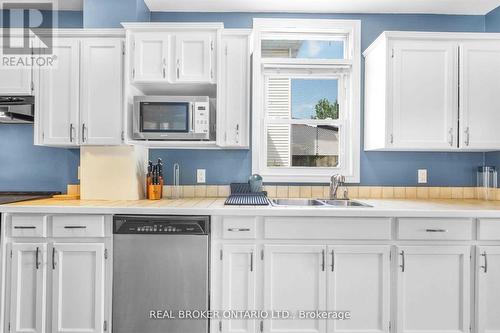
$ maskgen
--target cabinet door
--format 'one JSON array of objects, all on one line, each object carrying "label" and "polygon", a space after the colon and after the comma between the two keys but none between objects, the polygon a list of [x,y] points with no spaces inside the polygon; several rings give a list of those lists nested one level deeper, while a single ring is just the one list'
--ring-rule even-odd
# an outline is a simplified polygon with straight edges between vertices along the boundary
[{"label": "cabinet door", "polygon": [[[264,251],[264,309],[269,311],[286,310],[291,311],[291,315],[297,315],[301,311],[325,310],[326,306],[326,252],[325,247],[317,245],[266,245]],[[264,332],[296,333],[311,332],[326,332],[326,321],[322,319],[269,319],[264,321]]]},{"label": "cabinet door", "polygon": [[389,260],[390,246],[330,246],[328,250],[328,277],[327,286],[328,290],[327,309],[331,311],[346,310],[350,311],[352,318],[348,320],[334,320],[328,321],[328,332],[334,333],[369,332],[389,332],[390,313],[389,308],[389,283],[390,265]]},{"label": "cabinet door", "polygon": [[476,293],[477,305],[476,309],[477,317],[477,333],[500,333],[500,318],[499,314],[500,304],[500,246],[481,246],[477,248],[477,295]]},{"label": "cabinet door", "polygon": [[198,33],[180,33],[175,35],[175,43],[176,67],[175,80],[176,82],[207,83],[212,82],[214,78],[214,73],[212,63],[212,55],[214,48],[214,36],[210,33]]},{"label": "cabinet door", "polygon": [[134,34],[134,66],[132,70],[132,80],[136,82],[167,82],[167,70],[169,43],[169,36],[165,33],[156,33],[146,32],[144,33],[138,33]]},{"label": "cabinet door", "polygon": [[121,144],[122,122],[122,72],[123,68],[122,59],[123,59],[122,52],[123,43],[121,39],[87,39],[82,42],[82,78],[81,101],[81,120],[82,126],[81,141],[83,144],[96,145],[112,145]]},{"label": "cabinet door", "polygon": [[104,244],[86,243],[54,243],[51,251],[53,268],[52,295],[52,332],[57,333],[69,332],[74,333],[96,333],[103,332],[104,320]]},{"label": "cabinet door", "polygon": [[445,332],[469,332],[470,320],[470,248],[466,246],[415,246],[398,248],[397,297],[397,332],[401,333],[412,332],[440,333]]},{"label": "cabinet door", "polygon": [[218,98],[219,103],[217,120],[218,120],[217,132],[219,137],[219,146],[247,147],[249,144],[249,99],[250,69],[249,34],[236,35],[232,34],[222,35],[222,54],[220,76],[218,82],[219,89]]},{"label": "cabinet door", "polygon": [[457,75],[458,65],[458,47],[456,43],[443,41],[413,41],[395,41],[393,45],[392,72],[393,81],[392,88],[392,119],[392,147],[396,149],[426,150],[431,149],[448,149],[457,147],[457,119],[458,115],[457,94],[458,79]]},{"label": "cabinet door", "polygon": [[[255,281],[255,259],[256,247],[253,245],[223,245],[223,251],[222,274],[221,284],[222,292],[222,310],[255,310],[255,305],[256,290]],[[222,321],[222,332],[232,332],[245,333],[255,332],[255,320],[248,320],[232,319]]]},{"label": "cabinet door", "polygon": [[460,83],[460,105],[461,117],[460,115],[461,138],[463,138],[460,143],[463,148],[478,149],[500,149],[500,132],[498,128],[500,121],[500,95],[499,91],[500,83],[500,46],[498,41],[472,41],[461,44],[460,69],[461,76]]},{"label": "cabinet door", "polygon": [[40,243],[25,243],[23,244],[13,243],[11,247],[12,253],[10,297],[10,332],[18,333],[41,333],[45,332],[46,308],[46,255],[47,245]]},{"label": "cabinet door", "polygon": [[[32,94],[32,68],[24,66],[10,66],[2,64],[0,67],[0,95],[28,95]],[[17,46],[21,47],[23,40],[21,37],[17,38],[12,37],[11,45],[17,47]],[[10,57],[10,54],[4,54],[3,49],[3,38],[0,42],[0,56]],[[19,55],[22,59],[30,55]],[[17,58],[17,56],[13,55]]]},{"label": "cabinet door", "polygon": [[56,145],[74,146],[78,145],[79,121],[79,68],[80,64],[79,49],[79,41],[72,39],[59,38],[54,42],[53,49],[53,54],[57,57],[52,68],[40,69],[40,111],[43,117],[42,136],[43,144]]}]

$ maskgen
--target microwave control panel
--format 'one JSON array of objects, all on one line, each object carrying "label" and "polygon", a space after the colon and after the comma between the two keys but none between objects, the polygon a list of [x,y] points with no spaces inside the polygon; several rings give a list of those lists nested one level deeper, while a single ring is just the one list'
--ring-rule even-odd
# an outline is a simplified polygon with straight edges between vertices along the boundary
[{"label": "microwave control panel", "polygon": [[197,102],[198,103],[195,103],[194,128],[194,132],[196,133],[203,134],[208,134],[209,132],[210,115],[209,108],[209,103],[207,102]]}]

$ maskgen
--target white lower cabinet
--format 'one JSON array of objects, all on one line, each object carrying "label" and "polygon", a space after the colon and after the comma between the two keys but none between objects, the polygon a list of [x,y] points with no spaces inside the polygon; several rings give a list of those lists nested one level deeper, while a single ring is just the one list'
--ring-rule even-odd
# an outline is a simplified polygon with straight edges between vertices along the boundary
[{"label": "white lower cabinet", "polygon": [[52,267],[53,271],[52,284],[52,333],[98,333],[103,331],[105,297],[104,292],[104,244],[82,243],[53,243],[52,248]]},{"label": "white lower cabinet", "polygon": [[45,332],[46,318],[46,296],[47,264],[46,260],[47,248],[47,244],[39,243],[12,243],[11,248],[12,254],[11,258],[10,285],[10,320],[9,331],[15,333],[41,333]]},{"label": "white lower cabinet", "polygon": [[[256,306],[256,294],[255,263],[256,246],[243,244],[229,244],[223,246],[222,275],[221,279],[222,289],[222,310],[255,310]],[[255,320],[235,319],[229,319],[221,322],[221,331],[225,333],[246,333],[255,332]]]},{"label": "white lower cabinet", "polygon": [[[89,215],[64,215],[58,216],[31,214],[31,222],[42,221],[47,222],[49,231],[46,236],[19,235],[11,233],[16,226],[28,228],[35,227],[30,225],[19,226],[21,221],[29,222],[28,215],[6,215],[2,222],[6,226],[5,239],[7,252],[5,290],[6,301],[1,321],[5,324],[2,332],[28,333],[103,333],[110,330],[111,282],[112,263],[106,248],[110,246],[111,220],[110,216]],[[100,222],[107,231],[100,237],[87,237],[76,234],[64,235],[52,233],[54,222],[62,222],[65,216],[70,229],[74,225],[75,219],[80,219],[82,225],[91,220],[96,223]]]},{"label": "white lower cabinet", "polygon": [[477,273],[476,298],[476,320],[478,333],[500,333],[500,318],[499,314],[500,308],[500,246],[478,246],[476,260],[477,264],[476,269]]},{"label": "white lower cabinet", "polygon": [[470,303],[471,299],[470,292],[470,246],[407,246],[398,248],[397,297],[397,327],[396,332],[400,333],[415,332],[438,333],[447,332],[464,333],[470,331]]},{"label": "white lower cabinet", "polygon": [[[326,248],[321,245],[264,245],[264,309],[268,311],[277,311],[284,310],[291,311],[291,315],[296,315],[300,311],[326,310]],[[275,319],[264,321],[264,332],[278,332],[282,333],[291,332],[326,332],[326,321],[321,319]]]},{"label": "white lower cabinet", "polygon": [[346,320],[329,320],[328,325],[328,333],[377,332],[389,332],[390,314],[389,303],[390,295],[390,246],[383,246],[338,245],[340,246],[328,246],[328,254],[329,258],[327,288],[328,290],[327,311],[349,311],[352,319]]}]

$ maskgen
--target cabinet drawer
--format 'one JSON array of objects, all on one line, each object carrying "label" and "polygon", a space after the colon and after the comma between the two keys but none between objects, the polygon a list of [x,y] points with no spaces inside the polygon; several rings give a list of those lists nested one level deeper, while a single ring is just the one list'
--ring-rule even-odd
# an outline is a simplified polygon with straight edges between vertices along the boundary
[{"label": "cabinet drawer", "polygon": [[222,236],[227,239],[256,239],[256,217],[224,217],[222,225],[223,229]]},{"label": "cabinet drawer", "polygon": [[52,231],[53,237],[104,237],[105,233],[105,216],[101,215],[54,215],[52,218]]},{"label": "cabinet drawer", "polygon": [[500,219],[481,219],[479,220],[478,233],[478,239],[481,240],[500,240]]},{"label": "cabinet drawer", "polygon": [[355,240],[359,239],[370,240],[391,240],[391,218],[361,218],[339,217],[335,218],[325,217],[265,217],[264,233],[266,239],[344,239]]},{"label": "cabinet drawer", "polygon": [[398,225],[398,239],[405,240],[469,240],[473,239],[473,222],[471,219],[459,218],[454,219],[438,218],[400,218]]},{"label": "cabinet drawer", "polygon": [[11,216],[11,233],[12,237],[46,237],[47,233],[47,219],[45,215],[23,214],[16,214]]}]

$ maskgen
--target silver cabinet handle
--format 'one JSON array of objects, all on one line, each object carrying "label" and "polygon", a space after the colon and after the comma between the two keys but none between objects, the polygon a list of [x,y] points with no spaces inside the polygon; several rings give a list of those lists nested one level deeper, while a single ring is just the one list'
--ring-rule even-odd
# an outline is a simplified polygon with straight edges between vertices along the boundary
[{"label": "silver cabinet handle", "polygon": [[332,250],[331,253],[331,261],[332,259],[331,269],[332,273],[334,271],[335,261],[335,257],[334,250]]},{"label": "silver cabinet handle", "polygon": [[236,125],[235,140],[238,145],[239,141],[239,124]]},{"label": "silver cabinet handle", "polygon": [[465,134],[465,142],[464,142],[466,146],[469,146],[470,142],[470,129],[471,128],[467,127],[464,132]]},{"label": "silver cabinet handle", "polygon": [[85,142],[86,140],[85,134],[86,128],[86,126],[84,122],[82,125],[82,142]]},{"label": "silver cabinet handle", "polygon": [[450,128],[449,131],[449,142],[450,146],[453,146],[454,137],[453,136],[453,128]]},{"label": "silver cabinet handle", "polygon": [[228,228],[227,231],[232,232],[248,232],[252,230],[249,228]]},{"label": "silver cabinet handle", "polygon": [[484,258],[484,265],[479,268],[482,268],[484,271],[484,273],[487,273],[488,268],[487,255],[486,251],[481,254],[481,256],[485,257]]},{"label": "silver cabinet handle", "polygon": [[405,272],[405,251],[401,251],[400,254],[402,258],[401,264],[400,267],[402,272]]},{"label": "silver cabinet handle", "polygon": [[64,226],[65,229],[85,229],[88,227],[86,226]]},{"label": "silver cabinet handle", "polygon": [[166,76],[166,71],[164,66],[162,71],[163,75],[163,78],[167,77]]},{"label": "silver cabinet handle", "polygon": [[181,78],[180,77],[180,61],[178,58],[176,62],[177,66],[176,71],[177,75],[177,79]]},{"label": "silver cabinet handle", "polygon": [[71,122],[69,132],[69,136],[70,142],[73,142],[73,131],[74,127],[72,123]]},{"label": "silver cabinet handle", "polygon": [[325,250],[322,250],[322,271],[325,271]]},{"label": "silver cabinet handle", "polygon": [[424,231],[431,233],[445,233],[449,231],[446,229],[427,229]]},{"label": "silver cabinet handle", "polygon": [[36,229],[36,227],[34,226],[14,226],[14,229]]},{"label": "silver cabinet handle", "polygon": [[56,266],[55,257],[55,253],[56,251],[54,246],[52,249],[52,269],[55,270]]},{"label": "silver cabinet handle", "polygon": [[36,247],[36,255],[35,262],[36,260],[35,265],[36,269],[38,270],[40,265],[39,258],[39,247]]},{"label": "silver cabinet handle", "polygon": [[254,254],[252,251],[250,254],[250,271],[253,272]]}]

